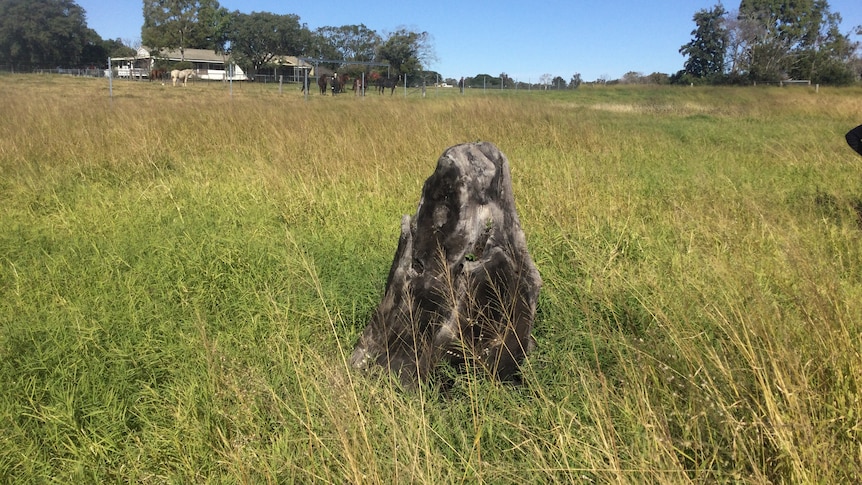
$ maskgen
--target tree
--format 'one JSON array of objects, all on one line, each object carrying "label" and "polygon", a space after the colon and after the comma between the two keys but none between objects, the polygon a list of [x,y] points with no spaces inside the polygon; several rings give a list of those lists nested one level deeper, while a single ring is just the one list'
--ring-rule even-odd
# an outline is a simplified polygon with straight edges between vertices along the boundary
[{"label": "tree", "polygon": [[108,57],[131,57],[136,54],[136,50],[123,43],[121,39],[111,40],[101,40],[95,32],[92,32],[92,40],[85,45],[82,51],[80,64],[86,66],[99,66],[103,65]]},{"label": "tree", "polygon": [[643,81],[649,84],[654,84],[659,85],[668,84],[670,81],[670,77],[667,73],[654,72],[643,78]]},{"label": "tree", "polygon": [[473,76],[465,79],[465,86],[473,88],[487,88],[493,83],[494,77],[489,74],[485,73],[480,73]]},{"label": "tree", "polygon": [[754,42],[755,35],[749,32],[752,28],[750,27],[751,23],[746,21],[737,11],[726,13],[725,20],[725,25],[728,35],[728,39],[726,51],[726,61],[729,62],[728,71],[731,80],[739,78],[746,63],[747,49],[749,42]]},{"label": "tree", "polygon": [[165,49],[179,49],[183,61],[186,48],[198,48],[219,50],[224,47],[226,41],[224,33],[227,28],[227,11],[221,7],[216,0],[143,0],[144,25],[141,32],[143,44],[157,51]]},{"label": "tree", "polygon": [[328,44],[335,56],[327,56],[326,58],[342,59],[346,61],[369,62],[373,60],[377,48],[381,41],[381,37],[373,30],[363,24],[359,25],[348,25],[337,27],[330,26],[318,28],[316,34],[324,44]]},{"label": "tree", "polygon": [[319,28],[311,34],[307,53],[311,57],[317,59],[325,59],[338,60],[338,62],[324,62],[320,64],[329,69],[335,71],[342,65],[343,54],[339,51],[337,47]]},{"label": "tree", "polygon": [[[339,27],[328,26],[319,28],[312,34],[308,52],[310,56],[319,59],[327,59],[336,60],[339,62],[323,62],[322,65],[334,71],[342,67],[343,61],[364,62],[373,61],[378,47],[381,42],[381,37],[374,31],[361,24],[359,25],[347,25]],[[350,69],[356,76],[362,72],[367,72],[365,67],[354,67]]]},{"label": "tree", "polygon": [[[858,81],[862,75],[862,56],[859,55],[860,48],[860,44],[858,42],[854,44],[854,52],[851,57],[849,64],[849,66],[854,75],[854,79]],[[862,36],[862,26],[856,26],[855,29],[855,35]]]},{"label": "tree", "polygon": [[839,32],[840,15],[831,13],[827,0],[798,0],[791,2],[776,0],[742,0],[737,18],[734,47],[734,70],[754,81],[775,81],[787,78],[819,79],[825,82],[844,82],[853,76],[851,67],[855,46],[847,36]]},{"label": "tree", "polygon": [[285,55],[304,55],[311,41],[311,33],[305,24],[300,24],[300,17],[294,14],[280,15],[264,12],[254,12],[250,14],[244,14],[237,11],[232,14],[231,29],[228,35],[232,55],[240,66],[253,72],[273,62],[277,57]]},{"label": "tree", "polygon": [[642,84],[645,80],[643,74],[640,72],[633,71],[629,71],[623,75],[620,81],[623,84]]},{"label": "tree", "polygon": [[561,89],[566,88],[567,84],[564,78],[560,76],[556,76],[551,80],[552,89]]},{"label": "tree", "polygon": [[858,45],[850,41],[849,37],[840,33],[839,26],[841,19],[839,14],[829,12],[828,6],[822,6],[820,11],[822,16],[822,20],[819,32],[803,46],[797,52],[795,61],[788,70],[789,78],[806,79],[816,83],[835,84],[848,84],[856,80],[852,65],[853,57]]},{"label": "tree", "polygon": [[228,36],[232,16],[226,8],[220,6],[217,1],[202,3],[198,17],[199,27],[196,31],[200,37],[193,41],[201,48],[211,49],[217,52],[225,52],[229,41]]},{"label": "tree", "polygon": [[571,89],[577,89],[582,83],[582,78],[580,73],[575,73],[572,77],[569,83],[568,87]]},{"label": "tree", "polygon": [[678,52],[688,57],[684,65],[685,74],[698,79],[714,79],[723,74],[725,67],[725,55],[728,44],[728,34],[724,24],[724,16],[726,12],[719,3],[710,10],[703,9],[696,12],[693,19],[697,27],[692,32],[693,39],[688,43],[682,46]]},{"label": "tree", "polygon": [[72,0],[2,0],[0,4],[0,63],[7,63],[19,66],[38,67],[75,66],[80,65],[83,48],[90,43],[100,43],[101,39],[96,33],[87,27],[85,11]]},{"label": "tree", "polygon": [[376,60],[388,62],[396,74],[410,74],[422,70],[423,66],[434,58],[433,47],[431,43],[431,35],[427,32],[414,32],[403,28],[391,34],[378,46]]}]

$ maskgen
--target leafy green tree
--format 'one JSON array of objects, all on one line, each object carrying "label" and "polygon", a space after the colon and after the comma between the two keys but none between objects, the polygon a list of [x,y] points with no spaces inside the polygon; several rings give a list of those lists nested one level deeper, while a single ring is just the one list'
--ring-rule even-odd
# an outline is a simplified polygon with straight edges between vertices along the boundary
[{"label": "leafy green tree", "polygon": [[739,9],[739,19],[742,26],[744,49],[743,66],[752,80],[774,81],[790,76],[800,76],[810,78],[814,73],[813,69],[827,60],[829,64],[845,62],[842,58],[850,39],[838,32],[837,27],[840,17],[831,13],[827,0],[797,0],[789,2],[784,0],[742,0]]},{"label": "leafy green tree", "polygon": [[575,73],[569,82],[568,87],[571,89],[577,89],[582,83],[582,77],[580,73]]},{"label": "leafy green tree", "polygon": [[754,81],[777,81],[783,77],[793,48],[798,44],[804,36],[802,32],[804,28],[798,21],[802,18],[802,12],[806,7],[811,8],[812,1],[808,0],[788,3],[771,0],[741,0],[739,15],[746,32],[746,57],[744,61],[749,78]]},{"label": "leafy green tree", "polygon": [[629,71],[623,75],[623,76],[619,81],[623,84],[644,84],[646,81],[643,73],[635,71]]},{"label": "leafy green tree", "polygon": [[380,61],[388,62],[395,73],[408,74],[423,70],[423,65],[431,61],[434,57],[430,34],[426,32],[414,32],[403,28],[389,35],[387,39],[380,44],[377,50],[376,59]]},{"label": "leafy green tree", "polygon": [[[854,44],[854,52],[851,57],[850,63],[850,68],[854,75],[854,80],[858,81],[862,75],[862,55],[860,55],[860,45],[858,42]],[[856,26],[855,29],[855,35],[862,36],[862,26]]]},{"label": "leafy green tree", "polygon": [[[373,61],[377,48],[381,42],[381,37],[373,30],[368,28],[364,25],[347,25],[339,27],[327,26],[319,28],[313,33],[308,53],[312,57],[319,59],[329,59],[350,62],[368,62]],[[323,66],[333,70],[345,70],[357,75],[362,72],[367,72],[366,66],[351,66],[343,68],[344,62],[323,62]]]},{"label": "leafy green tree", "polygon": [[130,47],[126,46],[120,39],[112,40],[101,40],[97,34],[93,31],[92,33],[93,37],[84,47],[81,56],[81,66],[103,66],[108,57],[116,58],[117,57],[131,57],[135,55],[136,51]]},{"label": "leafy green tree", "polygon": [[224,47],[226,39],[224,33],[227,28],[227,11],[220,7],[216,0],[143,0],[144,23],[141,34],[143,44],[157,51],[175,49],[179,49],[183,61],[186,48],[198,48],[219,50]]},{"label": "leafy green tree", "polygon": [[102,42],[97,34],[87,27],[85,11],[72,0],[1,0],[0,5],[0,63],[24,67],[42,67],[77,66],[81,64],[81,57],[84,47],[90,43]]},{"label": "leafy green tree", "polygon": [[347,25],[339,27],[328,26],[319,28],[315,32],[321,42],[331,48],[327,51],[333,55],[324,58],[342,59],[346,61],[369,62],[373,60],[377,47],[381,42],[381,38],[376,32],[363,24],[359,25]]},{"label": "leafy green tree", "polygon": [[340,60],[336,63],[322,63],[325,67],[334,71],[338,69],[342,64],[340,61],[343,55],[338,49],[334,43],[321,32],[320,28],[310,34],[310,39],[308,48],[306,53],[310,57],[317,59],[327,59]]},{"label": "leafy green tree", "polygon": [[817,36],[799,49],[794,63],[789,67],[788,72],[789,77],[797,79],[808,79],[815,83],[832,84],[851,84],[855,79],[855,74],[853,70],[853,58],[859,43],[851,42],[848,36],[842,34],[839,29],[841,18],[838,13],[831,13],[826,6],[821,12],[823,17],[820,30]]},{"label": "leafy green tree", "polygon": [[103,40],[101,44],[104,49],[110,57],[130,57],[135,55],[137,49],[134,49],[125,44],[120,38],[116,39],[111,39]]},{"label": "leafy green tree", "polygon": [[228,37],[232,56],[240,66],[254,73],[263,67],[270,64],[278,57],[284,55],[304,55],[309,48],[311,41],[311,33],[305,24],[300,24],[300,17],[294,14],[278,15],[266,12],[254,12],[250,14],[236,12],[232,14],[231,28]]},{"label": "leafy green tree", "polygon": [[480,73],[473,76],[465,79],[465,86],[473,88],[488,88],[493,86],[497,79],[489,74],[485,73]]},{"label": "leafy green tree", "polygon": [[198,17],[200,28],[196,31],[199,36],[195,41],[200,48],[212,49],[216,52],[225,52],[228,41],[229,43],[228,35],[230,28],[230,23],[233,17],[227,9],[220,6],[217,1],[202,3]]},{"label": "leafy green tree", "polygon": [[563,89],[567,87],[567,83],[563,77],[561,76],[556,76],[552,79],[551,84],[551,88],[556,90]]},{"label": "leafy green tree", "polygon": [[725,54],[728,43],[728,33],[724,25],[724,16],[726,12],[720,4],[709,10],[703,9],[695,13],[693,19],[697,27],[691,33],[693,37],[691,41],[680,48],[679,52],[688,57],[684,65],[684,72],[690,77],[701,79],[714,79],[723,74],[725,67]]},{"label": "leafy green tree", "polygon": [[668,74],[664,73],[657,72],[653,72],[644,78],[644,82],[649,84],[653,84],[660,85],[669,84],[670,80],[670,76]]}]

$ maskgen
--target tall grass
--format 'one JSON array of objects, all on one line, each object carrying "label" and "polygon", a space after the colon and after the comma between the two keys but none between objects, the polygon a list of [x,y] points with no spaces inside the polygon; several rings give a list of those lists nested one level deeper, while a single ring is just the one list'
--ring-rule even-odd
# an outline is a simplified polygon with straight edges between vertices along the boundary
[{"label": "tall grass", "polygon": [[[116,81],[112,100],[103,80],[8,75],[0,77],[0,299],[0,475],[8,482],[487,483],[557,482],[676,483],[687,482],[848,483],[862,480],[860,400],[862,296],[862,161],[844,145],[843,133],[862,121],[861,89],[591,88],[566,93],[442,91],[427,96],[304,97],[292,87],[280,93],[276,85],[194,83],[185,88]],[[544,280],[534,334],[540,346],[524,365],[522,386],[510,386],[467,372],[445,394],[431,384],[414,394],[400,392],[386,376],[352,374],[344,361],[380,297],[397,240],[400,214],[415,212],[422,184],[446,146],[479,139],[495,142],[510,158],[516,199],[532,254]]]}]

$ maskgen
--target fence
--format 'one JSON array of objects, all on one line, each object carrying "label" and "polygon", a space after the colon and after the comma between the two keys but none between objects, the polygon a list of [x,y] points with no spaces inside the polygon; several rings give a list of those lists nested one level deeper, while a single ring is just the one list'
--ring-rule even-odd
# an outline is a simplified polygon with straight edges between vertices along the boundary
[{"label": "fence", "polygon": [[15,73],[22,73],[27,74],[31,73],[40,74],[56,74],[76,76],[97,77],[105,77],[106,74],[104,69],[98,69],[94,67],[88,68],[71,69],[65,68],[41,69],[43,68],[24,68],[26,69],[6,64],[8,65],[0,65],[0,72]]},{"label": "fence", "polygon": [[812,84],[810,80],[783,80],[779,81],[767,81],[753,82],[754,87],[759,85],[764,86],[768,86],[770,85],[782,87],[789,86],[811,86]]},{"label": "fence", "polygon": [[251,77],[255,82],[270,83],[280,83],[278,82],[301,84],[303,81],[303,77],[301,74],[287,75],[259,74],[259,73]]}]

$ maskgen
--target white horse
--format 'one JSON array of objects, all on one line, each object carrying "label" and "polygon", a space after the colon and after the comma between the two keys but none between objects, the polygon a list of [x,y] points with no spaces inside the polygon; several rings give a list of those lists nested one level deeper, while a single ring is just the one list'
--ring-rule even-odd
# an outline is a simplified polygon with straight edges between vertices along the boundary
[{"label": "white horse", "polygon": [[173,86],[176,86],[178,80],[182,80],[182,85],[185,86],[188,79],[195,76],[194,69],[186,69],[184,70],[175,70],[171,71],[171,75]]}]

